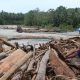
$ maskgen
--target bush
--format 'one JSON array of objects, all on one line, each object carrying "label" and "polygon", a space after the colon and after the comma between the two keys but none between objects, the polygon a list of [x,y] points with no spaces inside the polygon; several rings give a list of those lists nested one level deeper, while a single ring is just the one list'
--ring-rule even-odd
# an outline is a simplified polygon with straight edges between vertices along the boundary
[{"label": "bush", "polygon": [[61,24],[59,27],[62,32],[73,31],[74,31],[74,29],[72,25]]}]

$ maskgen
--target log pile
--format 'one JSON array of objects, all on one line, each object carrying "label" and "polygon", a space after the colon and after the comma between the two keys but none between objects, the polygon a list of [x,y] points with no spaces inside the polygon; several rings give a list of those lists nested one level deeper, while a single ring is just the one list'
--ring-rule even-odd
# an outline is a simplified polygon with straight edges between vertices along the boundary
[{"label": "log pile", "polygon": [[[1,56],[0,63],[0,80],[80,80],[80,59],[77,61],[79,62],[78,66],[72,63],[73,58],[75,58],[78,59],[78,55],[76,58],[76,55],[74,57],[69,60],[66,58],[69,57],[74,54],[77,54],[76,53],[80,48],[80,38],[78,37],[73,37],[75,38],[71,38],[66,40],[61,39],[57,41],[51,41],[47,43],[43,44],[40,44],[40,47],[35,49],[32,45],[28,45],[28,46],[23,45],[23,47],[19,47],[19,45],[12,45],[12,44],[8,42],[3,40],[4,43],[11,44],[7,46],[11,46],[13,48],[8,52],[4,52],[0,53],[0,58]],[[5,56],[3,59],[2,56]]]}]

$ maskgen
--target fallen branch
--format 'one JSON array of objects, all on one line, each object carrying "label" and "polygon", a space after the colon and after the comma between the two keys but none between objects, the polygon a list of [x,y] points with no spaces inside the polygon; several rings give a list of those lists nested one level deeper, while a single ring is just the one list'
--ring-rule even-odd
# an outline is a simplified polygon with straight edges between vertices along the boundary
[{"label": "fallen branch", "polygon": [[40,65],[37,76],[35,80],[45,80],[46,69],[46,65],[49,58],[49,56],[50,50],[48,50],[43,57],[40,63]]}]

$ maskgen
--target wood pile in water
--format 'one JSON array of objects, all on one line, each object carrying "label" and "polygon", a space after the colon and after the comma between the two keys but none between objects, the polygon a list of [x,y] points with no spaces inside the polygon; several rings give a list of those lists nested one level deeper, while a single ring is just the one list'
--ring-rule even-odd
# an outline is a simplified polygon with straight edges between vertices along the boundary
[{"label": "wood pile in water", "polygon": [[[51,41],[47,43],[43,44],[41,44],[40,43],[39,48],[36,48],[31,45],[26,45],[28,46],[23,45],[23,47],[19,47],[18,43],[14,44],[14,45],[10,43],[5,40],[1,39],[0,40],[4,42],[2,43],[5,44],[11,47],[11,49],[10,50],[5,52],[6,51],[2,51],[0,54],[0,80],[80,80],[80,37],[73,37],[75,38],[71,38],[66,40],[61,39],[57,41]],[[78,60],[78,62],[77,63],[76,60],[77,58]],[[76,63],[78,64],[73,64],[76,62]],[[74,59],[74,63],[73,61]]]}]

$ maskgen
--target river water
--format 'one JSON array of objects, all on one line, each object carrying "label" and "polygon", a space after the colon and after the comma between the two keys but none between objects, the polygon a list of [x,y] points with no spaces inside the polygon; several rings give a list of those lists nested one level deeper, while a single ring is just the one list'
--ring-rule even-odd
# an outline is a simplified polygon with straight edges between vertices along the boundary
[{"label": "river water", "polygon": [[[22,44],[26,45],[31,44],[32,45],[36,44],[37,46],[40,42],[40,44],[43,43],[48,43],[46,42],[50,41],[50,39],[21,39],[17,40],[14,40],[8,41],[12,43],[18,42],[20,46],[21,45],[22,47]],[[18,33],[14,30],[2,29],[0,29],[0,36],[6,37],[7,38],[11,38],[19,35],[22,36],[23,34],[23,36],[28,34],[30,33]],[[36,33],[32,33],[35,34],[36,36]],[[39,33],[38,32],[38,34],[39,34]]]},{"label": "river water", "polygon": [[12,40],[9,42],[13,43],[18,42],[18,43],[21,47],[23,44],[26,45],[38,45],[44,43],[46,43],[50,41],[49,39],[22,39],[18,40]]},{"label": "river water", "polygon": [[[55,38],[53,39],[57,38],[55,39],[65,38],[63,39],[71,37],[78,35],[78,32],[74,32],[60,33],[23,33],[25,32],[21,33],[16,32],[16,30],[4,29],[0,29],[0,36],[5,37],[9,39],[9,38],[20,37],[34,36],[39,36],[39,37],[43,36],[49,38]],[[12,43],[17,42],[21,45],[23,44],[27,45],[28,44],[34,44],[45,43],[51,40],[49,39],[42,39],[44,38],[40,39],[36,38],[38,39],[25,39],[13,40],[11,41]]]}]

